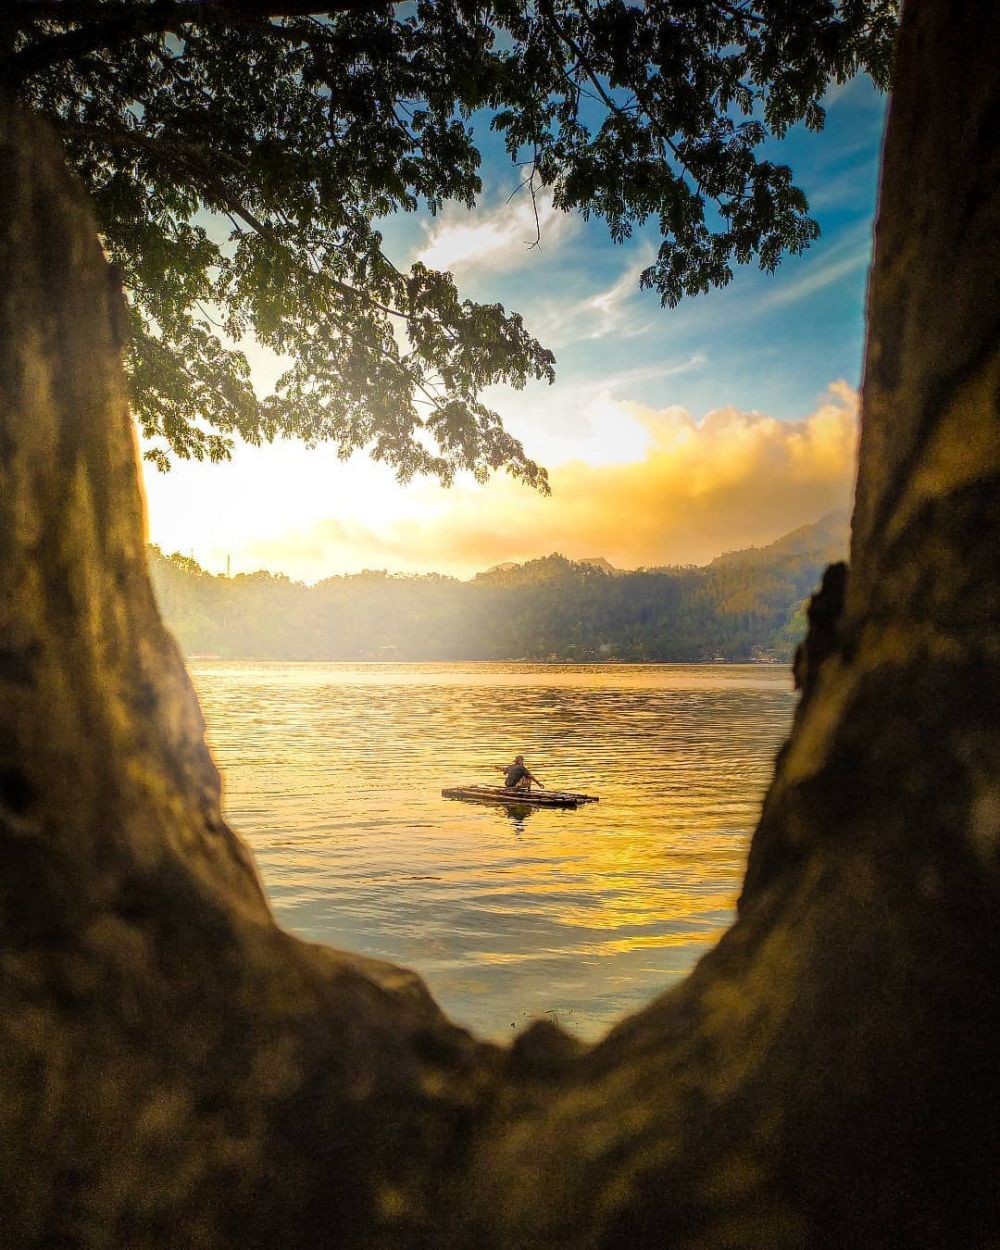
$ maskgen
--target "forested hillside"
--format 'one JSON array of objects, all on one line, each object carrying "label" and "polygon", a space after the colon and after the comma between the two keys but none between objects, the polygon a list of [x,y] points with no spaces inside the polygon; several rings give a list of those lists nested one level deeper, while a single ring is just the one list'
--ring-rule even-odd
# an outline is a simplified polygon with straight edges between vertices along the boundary
[{"label": "forested hillside", "polygon": [[725,554],[706,566],[619,571],[598,560],[574,563],[556,554],[520,565],[498,567],[465,582],[436,574],[405,575],[374,571],[330,578],[310,588],[268,571],[228,578],[207,573],[192,559],[149,551],[153,580],[165,619],[189,655],[300,660],[488,660],[519,659],[689,661],[713,659],[788,658],[805,630],[803,607],[826,564],[846,556],[847,516],[832,514],[765,547]]}]

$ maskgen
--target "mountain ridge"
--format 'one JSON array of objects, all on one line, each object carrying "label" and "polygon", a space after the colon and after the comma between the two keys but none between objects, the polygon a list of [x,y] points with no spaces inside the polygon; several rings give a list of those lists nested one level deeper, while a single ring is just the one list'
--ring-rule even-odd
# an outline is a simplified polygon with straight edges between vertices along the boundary
[{"label": "mountain ridge", "polygon": [[517,576],[519,571],[530,571],[532,580],[539,580],[546,568],[556,572],[568,565],[591,568],[616,577],[648,573],[672,574],[697,569],[706,569],[746,563],[755,564],[766,563],[771,557],[789,554],[814,554],[826,557],[827,564],[846,557],[849,544],[850,515],[844,511],[831,511],[812,523],[801,526],[762,546],[752,546],[722,553],[703,565],[673,565],[641,566],[634,569],[623,569],[613,565],[604,556],[573,559],[557,551],[522,562],[504,561],[472,576],[472,581],[492,581]]},{"label": "mountain ridge", "polygon": [[163,616],[188,654],[210,654],[221,658],[348,661],[358,660],[443,661],[534,659],[581,661],[617,659],[629,661],[775,660],[788,659],[805,630],[804,605],[827,564],[847,554],[847,518],[831,514],[763,546],[725,554],[703,567],[617,570],[603,556],[575,562],[557,553],[520,564],[497,566],[465,581],[436,574],[403,575],[377,571],[331,577],[311,587],[265,571],[228,578],[205,572],[194,560],[150,549],[151,574]]}]

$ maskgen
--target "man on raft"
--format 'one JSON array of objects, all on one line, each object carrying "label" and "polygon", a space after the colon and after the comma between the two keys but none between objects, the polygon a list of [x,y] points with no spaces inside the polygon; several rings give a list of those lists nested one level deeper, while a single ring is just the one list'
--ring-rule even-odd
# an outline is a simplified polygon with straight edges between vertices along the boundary
[{"label": "man on raft", "polygon": [[502,769],[504,776],[504,787],[511,790],[530,790],[532,782],[542,790],[544,785],[528,770],[524,763],[524,756],[518,753],[513,764]]}]

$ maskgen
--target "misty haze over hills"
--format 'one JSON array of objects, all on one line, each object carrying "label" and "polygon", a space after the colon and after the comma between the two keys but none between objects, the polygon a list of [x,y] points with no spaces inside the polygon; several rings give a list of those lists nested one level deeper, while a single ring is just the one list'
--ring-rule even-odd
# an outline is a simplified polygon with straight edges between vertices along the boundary
[{"label": "misty haze over hills", "polygon": [[600,556],[575,562],[555,554],[521,564],[501,564],[465,581],[437,574],[407,575],[371,571],[329,578],[311,587],[265,571],[231,578],[209,574],[191,559],[150,548],[151,572],[163,615],[187,654],[234,658],[347,661],[496,660],[512,659],[670,661],[788,659],[805,631],[804,605],[827,564],[847,556],[848,519],[845,513],[832,513],[765,546],[727,553],[703,567],[617,570]]}]

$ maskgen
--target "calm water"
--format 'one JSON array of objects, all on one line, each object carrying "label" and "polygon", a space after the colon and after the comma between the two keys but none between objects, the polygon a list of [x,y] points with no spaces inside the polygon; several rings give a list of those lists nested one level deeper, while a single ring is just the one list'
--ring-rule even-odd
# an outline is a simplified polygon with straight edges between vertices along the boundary
[{"label": "calm water", "polygon": [[[453,1018],[491,1037],[509,1036],[536,1015],[552,1013],[566,1029],[590,1039],[681,976],[730,922],[752,830],[776,751],[789,727],[795,700],[786,669],[744,666],[461,664],[299,664],[201,661],[192,666],[225,784],[227,817],[250,843],[277,915],[285,926],[302,935],[418,969]],[[546,786],[599,793],[601,802],[572,811],[531,810],[526,816],[440,798],[442,786],[500,780],[493,768],[519,751]]]}]

